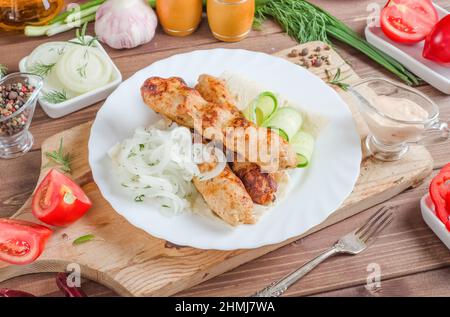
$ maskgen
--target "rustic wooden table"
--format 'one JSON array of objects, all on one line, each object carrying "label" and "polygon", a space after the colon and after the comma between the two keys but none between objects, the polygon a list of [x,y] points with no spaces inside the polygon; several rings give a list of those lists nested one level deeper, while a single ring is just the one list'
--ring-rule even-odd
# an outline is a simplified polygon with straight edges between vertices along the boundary
[{"label": "rustic wooden table", "polygon": [[[424,183],[389,200],[382,205],[398,206],[396,220],[367,251],[356,257],[336,257],[323,264],[287,291],[287,296],[450,296],[450,253],[426,225],[420,214],[419,199],[427,190],[428,178]],[[245,296],[279,278],[309,260],[329,246],[340,236],[358,225],[379,207],[376,206],[351,218],[313,234],[179,294],[181,296]],[[233,44],[220,43],[212,37],[206,22],[204,20],[199,30],[191,36],[184,38],[169,37],[159,30],[151,43],[132,50],[107,50],[126,79],[140,69],[158,60],[172,55],[197,49],[206,49],[219,47],[242,48],[270,53],[295,45],[295,41],[288,37],[274,22],[267,22],[262,31],[253,31],[245,41]],[[31,194],[39,175],[42,140],[56,133],[93,119],[101,103],[59,119],[51,119],[38,107],[31,128],[35,141],[32,151],[18,159],[0,162],[0,217],[7,217],[13,214]],[[338,1],[314,0],[312,2],[326,9],[362,34],[368,14],[366,8],[369,3],[383,4],[386,0],[342,0]],[[19,34],[0,33],[0,63],[8,65],[10,71],[17,71],[19,59],[28,54],[38,45],[50,39],[44,38],[27,38]],[[5,287],[27,291],[40,296],[61,296],[54,282],[55,273],[19,277],[0,283],[0,288]],[[361,77],[374,76],[392,76],[363,55],[350,47],[338,44],[336,49]],[[450,97],[425,84],[418,88],[433,99],[439,106],[444,120],[450,121]],[[428,147],[434,159],[434,176],[438,169],[450,160],[450,142]],[[375,291],[368,291],[365,287],[368,275],[367,268],[373,262],[381,267],[381,288]],[[83,287],[89,296],[113,296],[113,292],[99,284],[84,280]],[[53,37],[55,41],[68,39],[74,35],[70,32]],[[450,1],[438,0],[437,3],[450,11]]]}]

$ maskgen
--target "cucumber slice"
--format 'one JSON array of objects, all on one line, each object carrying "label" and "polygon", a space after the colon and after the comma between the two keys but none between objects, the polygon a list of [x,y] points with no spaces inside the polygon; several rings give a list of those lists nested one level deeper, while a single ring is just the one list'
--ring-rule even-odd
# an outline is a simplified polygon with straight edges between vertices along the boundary
[{"label": "cucumber slice", "polygon": [[258,125],[260,125],[265,121],[270,118],[270,117],[277,109],[278,105],[278,101],[276,96],[272,92],[266,91],[258,96],[243,112],[244,116],[249,120]]},{"label": "cucumber slice", "polygon": [[298,163],[297,167],[304,167],[308,166],[312,156],[314,149],[314,145],[315,141],[312,135],[303,131],[300,131],[296,134],[295,134],[290,143],[297,154],[298,158]]},{"label": "cucumber slice", "polygon": [[255,104],[253,101],[249,106],[242,111],[243,114],[246,119],[256,124],[257,123],[256,116],[255,108]]},{"label": "cucumber slice", "polygon": [[279,134],[284,140],[288,141],[288,137],[286,133],[282,130],[281,129],[271,128],[271,130],[272,130]]},{"label": "cucumber slice", "polygon": [[283,132],[282,136],[284,134],[286,141],[290,141],[299,130],[302,126],[303,120],[301,113],[295,109],[291,107],[282,107],[277,110],[263,125],[265,127],[281,131]]}]

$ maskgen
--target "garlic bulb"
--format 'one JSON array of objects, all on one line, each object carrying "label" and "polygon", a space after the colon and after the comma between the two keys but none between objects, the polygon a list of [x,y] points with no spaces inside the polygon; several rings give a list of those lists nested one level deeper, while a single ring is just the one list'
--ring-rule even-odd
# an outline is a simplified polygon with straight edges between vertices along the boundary
[{"label": "garlic bulb", "polygon": [[157,23],[157,17],[151,7],[146,4],[145,0],[108,0],[98,8],[96,15],[95,31],[100,41],[101,41],[116,49],[131,48],[150,42],[154,36]]}]

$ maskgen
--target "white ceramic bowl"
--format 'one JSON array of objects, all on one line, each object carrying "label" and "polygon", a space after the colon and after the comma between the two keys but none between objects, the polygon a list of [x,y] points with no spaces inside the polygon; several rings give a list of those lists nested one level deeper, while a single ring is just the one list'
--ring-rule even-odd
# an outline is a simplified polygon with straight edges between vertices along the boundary
[{"label": "white ceramic bowl", "polygon": [[[37,100],[45,112],[52,118],[58,118],[87,107],[107,98],[117,87],[122,81],[122,76],[119,70],[100,43],[97,42],[98,47],[105,57],[113,67],[113,81],[104,86],[75,97],[58,104],[53,104],[43,100],[42,96]],[[28,56],[22,59],[19,64],[19,68],[22,73],[27,71],[26,65]],[[89,36],[85,36],[88,40],[92,37]],[[44,85],[43,92],[45,92],[45,83]],[[74,42],[76,39],[72,39]]]},{"label": "white ceramic bowl", "polygon": [[[422,55],[424,45],[424,41],[411,45],[407,45],[395,42],[386,37],[380,27],[375,27],[367,26],[365,30],[365,34],[367,41],[376,47],[394,58],[404,65],[415,74],[430,84],[444,93],[450,94],[450,68],[442,66],[432,61],[425,59]],[[435,6],[441,19],[450,12],[436,5]]]},{"label": "white ceramic bowl", "polygon": [[423,196],[420,202],[422,215],[425,222],[444,244],[450,249],[450,232],[446,228],[444,224],[439,220],[435,213],[434,206],[428,193],[424,196]]}]

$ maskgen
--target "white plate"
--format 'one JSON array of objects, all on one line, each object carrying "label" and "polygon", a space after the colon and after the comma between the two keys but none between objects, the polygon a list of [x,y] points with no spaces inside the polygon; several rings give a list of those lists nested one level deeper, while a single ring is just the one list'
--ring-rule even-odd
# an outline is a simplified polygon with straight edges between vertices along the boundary
[{"label": "white plate", "polygon": [[[122,76],[119,70],[107,53],[98,40],[97,42],[98,47],[108,61],[113,67],[113,79],[109,84],[70,99],[64,102],[57,104],[53,104],[46,101],[41,97],[38,99],[39,103],[48,116],[52,118],[58,118],[69,114],[94,104],[108,97],[117,87],[122,81]],[[27,56],[22,59],[19,64],[19,68],[21,72],[27,72]],[[43,92],[51,90],[44,85]],[[91,36],[86,36],[87,41],[91,39]],[[76,39],[72,39],[74,42]]]},{"label": "white plate", "polygon": [[[179,245],[185,245],[203,249],[213,249],[228,250],[259,247],[280,242],[301,234],[324,221],[332,212],[336,210],[351,192],[359,174],[361,158],[360,139],[350,112],[338,94],[319,78],[302,68],[282,59],[265,54],[243,50],[216,49],[199,51],[178,55],[159,61],[140,71],[123,83],[112,93],[98,113],[92,128],[89,143],[89,161],[95,181],[103,195],[116,211],[127,219],[130,223],[152,235]],[[306,170],[296,170],[289,186],[292,192],[273,209],[269,211],[254,225],[242,225],[233,229],[221,221],[187,213],[179,216],[165,217],[154,208],[135,202],[125,193],[115,177],[107,152],[114,144],[132,135],[136,127],[150,125],[161,118],[146,106],[141,99],[140,87],[147,78],[153,76],[167,77],[172,76],[182,77],[191,86],[195,85],[199,75],[205,73],[218,76],[225,71],[235,72],[255,81],[300,105],[306,110],[317,112],[326,116],[330,121],[318,138],[311,166]]]},{"label": "white plate", "polygon": [[[386,37],[380,27],[373,27],[367,26],[365,30],[365,35],[368,42],[394,58],[404,65],[415,74],[430,84],[444,93],[450,94],[450,68],[442,66],[432,61],[426,59],[422,57],[422,53],[424,45],[424,41],[411,45],[400,44],[393,41]],[[439,6],[435,5],[440,17],[441,18],[450,13]]]},{"label": "white plate", "polygon": [[450,234],[443,223],[439,220],[435,213],[433,202],[431,200],[429,194],[425,194],[427,195],[423,196],[420,202],[422,215],[424,220],[426,223],[438,237],[446,246],[446,247],[450,249]]}]

